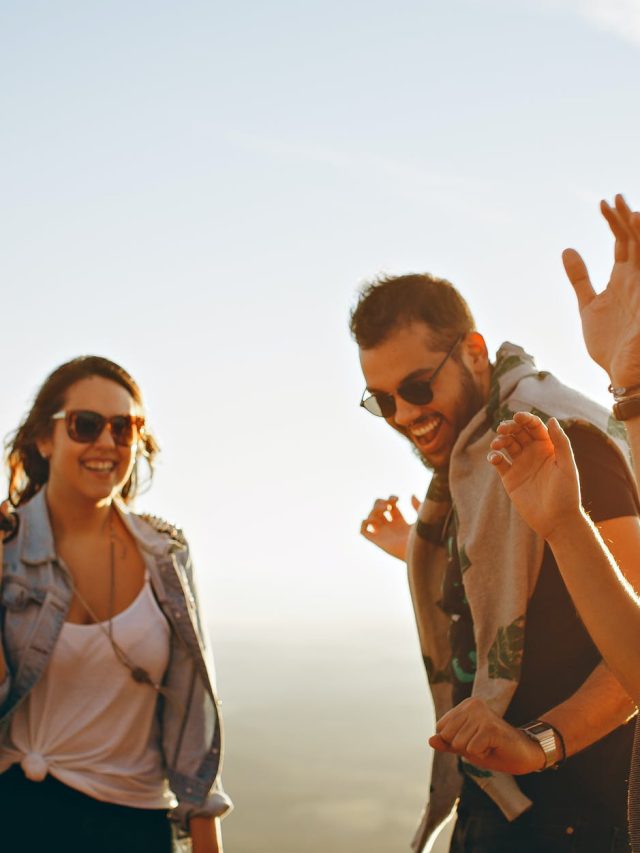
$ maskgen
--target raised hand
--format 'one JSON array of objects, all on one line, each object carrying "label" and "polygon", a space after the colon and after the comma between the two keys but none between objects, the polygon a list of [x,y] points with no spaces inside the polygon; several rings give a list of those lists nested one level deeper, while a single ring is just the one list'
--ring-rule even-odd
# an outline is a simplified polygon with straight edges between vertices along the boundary
[{"label": "raised hand", "polygon": [[[367,518],[362,521],[360,531],[363,536],[389,554],[401,560],[405,561],[409,534],[412,525],[407,522],[397,505],[398,497],[393,495],[386,499],[376,499]],[[417,512],[420,506],[420,501],[412,495],[412,505]]]},{"label": "raised hand", "polygon": [[[488,461],[495,466],[510,497],[525,522],[543,538],[548,539],[556,528],[566,517],[580,513],[580,496],[579,479],[569,440],[555,418],[550,419],[547,429],[538,416],[525,412],[519,412],[510,420],[502,422],[497,429],[498,436],[492,441]],[[503,454],[505,450],[511,461]]]},{"label": "raised hand", "polygon": [[541,747],[521,731],[504,721],[481,699],[472,697],[465,700],[445,714],[436,724],[436,734],[430,738],[429,743],[435,750],[459,755],[474,765],[482,768],[514,774],[524,774],[540,770],[545,765],[545,757]]},{"label": "raised hand", "polygon": [[614,262],[606,288],[598,295],[592,284],[584,261],[574,249],[564,250],[563,259],[566,272],[577,296],[585,341],[589,354],[608,373],[614,386],[634,386],[640,384],[640,213],[633,213],[621,195],[616,195],[614,208],[603,200],[600,210],[608,223],[615,238]]}]

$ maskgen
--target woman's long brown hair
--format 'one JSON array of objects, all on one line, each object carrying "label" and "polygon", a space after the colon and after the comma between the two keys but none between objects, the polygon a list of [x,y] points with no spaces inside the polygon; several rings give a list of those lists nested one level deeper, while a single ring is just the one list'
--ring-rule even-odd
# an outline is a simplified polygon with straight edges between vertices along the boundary
[{"label": "woman's long brown hair", "polygon": [[[141,392],[136,382],[123,368],[108,359],[98,356],[81,356],[63,364],[50,374],[39,390],[30,411],[19,427],[6,443],[6,459],[9,476],[9,500],[16,507],[26,502],[37,493],[49,478],[49,463],[39,452],[36,442],[49,436],[52,429],[52,416],[64,408],[66,392],[77,381],[95,376],[99,376],[115,382],[127,390],[137,405],[143,410],[143,402]],[[121,497],[126,502],[130,502],[140,489],[139,466],[142,457],[149,467],[149,478],[153,477],[153,464],[159,448],[153,435],[145,429],[140,438],[138,455],[131,474],[121,491]]]}]

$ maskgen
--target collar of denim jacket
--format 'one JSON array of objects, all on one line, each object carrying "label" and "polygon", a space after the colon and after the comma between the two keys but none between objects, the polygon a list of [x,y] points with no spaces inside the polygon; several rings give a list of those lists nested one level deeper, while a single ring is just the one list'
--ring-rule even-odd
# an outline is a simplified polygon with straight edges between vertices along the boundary
[{"label": "collar of denim jacket", "polygon": [[141,549],[155,556],[164,556],[172,549],[172,541],[169,535],[156,529],[143,517],[133,513],[125,503],[117,499],[113,502],[123,522]]},{"label": "collar of denim jacket", "polygon": [[46,487],[42,487],[31,500],[19,509],[20,519],[20,555],[22,562],[32,565],[38,565],[53,561],[56,555],[55,545],[46,500]]},{"label": "collar of denim jacket", "polygon": [[[39,565],[56,560],[56,549],[46,499],[46,486],[42,487],[30,501],[20,508],[20,557],[25,564]],[[114,500],[114,507],[125,525],[141,549],[155,556],[161,556],[167,554],[172,545],[170,537],[158,531],[142,518],[137,516],[120,500]]]}]

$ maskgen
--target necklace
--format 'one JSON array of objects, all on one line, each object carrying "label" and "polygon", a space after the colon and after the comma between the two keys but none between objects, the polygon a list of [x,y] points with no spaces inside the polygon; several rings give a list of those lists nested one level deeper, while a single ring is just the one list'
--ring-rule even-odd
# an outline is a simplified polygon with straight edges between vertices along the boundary
[{"label": "necklace", "polygon": [[154,682],[146,669],[135,664],[116,641],[113,636],[113,622],[115,603],[115,529],[113,520],[112,509],[109,518],[109,572],[110,576],[109,603],[107,626],[96,616],[95,612],[84,597],[79,591],[70,572],[69,574],[72,590],[96,624],[109,641],[115,655],[119,662],[129,670],[134,681],[140,684],[147,684],[159,692],[163,692],[163,688]]},{"label": "necklace", "polygon": [[70,572],[66,572],[73,592],[99,628],[107,638],[117,659],[130,673],[133,680],[139,684],[145,684],[149,686],[178,708],[181,713],[186,714],[186,709],[183,703],[174,691],[154,682],[147,670],[135,664],[116,641],[113,635],[113,623],[115,603],[115,528],[112,507],[109,519],[109,603],[107,626],[97,616],[91,606],[79,591]]}]

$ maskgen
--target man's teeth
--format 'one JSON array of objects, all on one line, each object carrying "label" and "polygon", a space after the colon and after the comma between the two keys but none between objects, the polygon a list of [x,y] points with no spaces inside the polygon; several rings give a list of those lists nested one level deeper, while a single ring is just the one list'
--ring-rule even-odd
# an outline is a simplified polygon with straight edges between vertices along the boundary
[{"label": "man's teeth", "polygon": [[115,463],[111,461],[92,461],[83,463],[85,468],[93,471],[97,471],[101,472],[113,470],[115,467]]},{"label": "man's teeth", "polygon": [[429,438],[435,434],[441,422],[440,416],[432,419],[427,422],[412,428],[411,431],[412,435],[416,438]]}]

